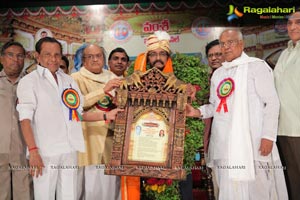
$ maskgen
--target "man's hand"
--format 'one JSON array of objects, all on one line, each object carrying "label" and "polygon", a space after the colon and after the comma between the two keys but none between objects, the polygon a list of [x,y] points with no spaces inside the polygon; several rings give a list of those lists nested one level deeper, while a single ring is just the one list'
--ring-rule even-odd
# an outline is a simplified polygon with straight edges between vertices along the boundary
[{"label": "man's hand", "polygon": [[118,78],[115,78],[107,82],[104,88],[103,89],[105,93],[108,93],[114,89],[119,87],[121,84],[123,80]]},{"label": "man's hand", "polygon": [[201,116],[200,110],[198,109],[193,108],[190,104],[186,104],[186,115],[187,117],[191,117],[200,118]]},{"label": "man's hand", "polygon": [[190,96],[192,101],[196,100],[196,94],[197,90],[196,89],[194,85],[193,87],[193,85],[189,83],[187,84],[188,96]]},{"label": "man's hand", "polygon": [[41,157],[38,151],[39,150],[35,150],[35,151],[30,152],[29,161],[30,169],[30,173],[34,178],[34,176],[39,177],[37,176],[42,176],[42,170],[45,166],[44,165]]},{"label": "man's hand", "polygon": [[113,120],[115,120],[116,116],[118,112],[124,111],[124,109],[117,108],[115,109],[114,109],[106,113],[106,117],[108,121]]},{"label": "man's hand", "polygon": [[270,154],[272,150],[273,146],[273,141],[268,139],[263,138],[262,137],[260,146],[259,151],[260,151],[262,156],[266,156]]}]

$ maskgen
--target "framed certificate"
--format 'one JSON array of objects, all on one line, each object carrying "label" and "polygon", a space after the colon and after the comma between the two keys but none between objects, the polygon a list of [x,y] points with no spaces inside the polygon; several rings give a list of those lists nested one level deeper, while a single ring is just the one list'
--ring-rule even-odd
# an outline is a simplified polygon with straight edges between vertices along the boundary
[{"label": "framed certificate", "polygon": [[[129,148],[127,153],[126,151],[123,155],[124,164],[143,164],[146,162],[150,165],[160,165],[166,167],[168,166],[167,160],[168,158],[168,153],[170,145],[168,140],[170,127],[168,123],[167,119],[160,115],[159,110],[152,108],[145,108],[142,106],[138,106],[134,111],[135,113],[130,127],[129,134],[128,144]],[[169,110],[167,108],[163,111],[169,114]]]},{"label": "framed certificate", "polygon": [[184,143],[185,121],[185,107],[187,100],[187,85],[176,78],[173,73],[165,74],[154,68],[143,73],[138,71],[126,78],[122,85],[117,91],[115,102],[118,107],[124,108],[124,112],[118,114],[115,122],[114,139],[112,154],[112,159],[105,169],[106,174],[152,177],[174,179],[185,179],[186,174],[183,168]]}]

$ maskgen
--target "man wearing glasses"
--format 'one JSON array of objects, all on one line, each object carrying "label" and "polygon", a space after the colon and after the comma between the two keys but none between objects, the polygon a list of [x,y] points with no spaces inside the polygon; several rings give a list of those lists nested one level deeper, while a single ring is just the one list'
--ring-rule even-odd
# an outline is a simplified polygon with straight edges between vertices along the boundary
[{"label": "man wearing glasses", "polygon": [[[81,168],[81,172],[84,172],[83,194],[86,199],[94,199],[117,200],[120,198],[120,187],[118,177],[111,175],[104,175],[104,165],[109,163],[111,155],[113,136],[109,130],[109,121],[99,121],[95,122],[82,122],[83,132],[87,150],[85,153],[79,153],[78,158],[78,163]],[[112,97],[114,94],[114,89],[118,87],[122,81],[122,80],[113,73],[103,68],[105,64],[105,53],[103,48],[95,44],[89,44],[83,51],[82,59],[83,65],[78,72],[71,74],[71,75],[78,84],[82,94],[84,95],[84,103],[83,108],[87,111],[93,112],[101,110],[105,112],[109,111],[113,108]],[[78,178],[82,180],[82,176]]]},{"label": "man wearing glasses", "polygon": [[222,63],[222,67],[216,70],[211,79],[210,104],[204,105],[197,109],[187,104],[187,116],[204,118],[215,117],[212,124],[211,137],[208,152],[208,156],[207,165],[215,170],[219,190],[219,199],[262,199],[266,200],[281,199],[288,199],[283,171],[276,144],[277,131],[279,108],[279,102],[275,88],[272,71],[264,61],[257,58],[247,56],[243,51],[244,45],[242,34],[238,29],[225,29],[220,36],[220,46],[226,62]]},{"label": "man wearing glasses", "polygon": [[218,68],[220,67],[225,60],[223,55],[222,54],[218,39],[217,39],[210,42],[206,45],[205,50],[208,62],[208,66],[212,69],[212,73]]},{"label": "man wearing glasses", "polygon": [[1,139],[0,142],[0,178],[1,182],[0,193],[0,199],[14,199],[18,200],[25,199],[27,200],[32,199],[32,193],[31,184],[32,180],[29,174],[28,163],[26,159],[26,147],[24,139],[21,132],[20,125],[18,121],[18,114],[16,110],[17,98],[16,93],[16,89],[20,79],[23,76],[22,71],[24,66],[25,50],[21,44],[17,42],[8,42],[1,48],[1,62],[3,66],[3,69],[0,73],[0,106],[1,110],[0,121],[0,125],[1,129],[0,134]]}]

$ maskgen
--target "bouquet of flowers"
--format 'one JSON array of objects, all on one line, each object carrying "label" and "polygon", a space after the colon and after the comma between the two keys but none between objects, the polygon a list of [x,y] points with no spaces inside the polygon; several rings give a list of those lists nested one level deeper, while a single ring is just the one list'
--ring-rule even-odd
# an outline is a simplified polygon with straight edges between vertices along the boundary
[{"label": "bouquet of flowers", "polygon": [[152,200],[179,200],[179,194],[178,185],[177,181],[173,181],[172,179],[168,179],[150,178],[145,178],[143,181],[143,189],[145,192],[145,199]]}]

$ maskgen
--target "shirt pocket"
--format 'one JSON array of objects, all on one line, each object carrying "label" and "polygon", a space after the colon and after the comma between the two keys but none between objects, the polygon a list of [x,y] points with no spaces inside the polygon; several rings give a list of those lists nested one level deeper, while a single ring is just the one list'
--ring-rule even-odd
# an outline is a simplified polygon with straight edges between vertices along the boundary
[{"label": "shirt pocket", "polygon": [[5,94],[7,93],[5,89],[1,87],[0,88],[0,95],[1,97],[6,96]]},{"label": "shirt pocket", "polygon": [[0,105],[3,106],[11,106],[12,99],[12,95],[7,89],[1,88],[0,89]]}]

